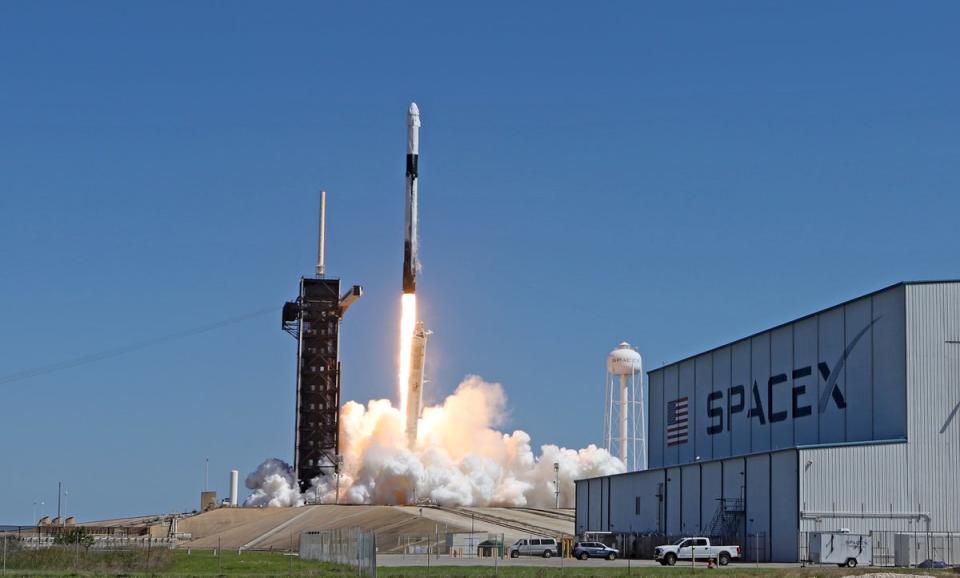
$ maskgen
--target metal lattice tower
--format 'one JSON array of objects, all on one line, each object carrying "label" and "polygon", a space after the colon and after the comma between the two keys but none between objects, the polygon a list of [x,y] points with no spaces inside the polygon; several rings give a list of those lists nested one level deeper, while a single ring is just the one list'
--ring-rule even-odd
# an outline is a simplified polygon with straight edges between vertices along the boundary
[{"label": "metal lattice tower", "polygon": [[325,271],[324,255],[325,231],[325,193],[321,193],[317,273],[317,278],[301,278],[299,295],[296,300],[284,304],[282,315],[282,328],[298,341],[294,467],[301,491],[307,491],[315,477],[339,472],[339,420],[341,379],[341,369],[339,357],[339,334],[341,320],[348,307],[362,294],[362,287],[355,285],[344,295],[340,296],[340,280],[323,278]]}]

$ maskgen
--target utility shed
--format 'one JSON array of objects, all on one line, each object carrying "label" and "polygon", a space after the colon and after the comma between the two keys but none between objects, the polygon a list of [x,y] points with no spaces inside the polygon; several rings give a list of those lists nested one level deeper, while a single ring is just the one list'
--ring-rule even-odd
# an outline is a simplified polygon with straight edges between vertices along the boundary
[{"label": "utility shed", "polygon": [[955,496],[960,464],[960,281],[904,282],[648,372],[649,470],[576,481],[576,530],[673,536],[698,534],[736,538],[749,558],[790,562],[805,557],[806,533],[848,528],[855,533],[890,533],[877,541],[878,553],[894,549],[894,532],[960,532],[960,503]]}]

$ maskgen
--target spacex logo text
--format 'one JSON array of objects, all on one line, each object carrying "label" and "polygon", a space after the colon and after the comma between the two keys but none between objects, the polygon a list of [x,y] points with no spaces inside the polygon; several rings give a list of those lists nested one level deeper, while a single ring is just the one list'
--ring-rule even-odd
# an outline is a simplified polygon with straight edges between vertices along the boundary
[{"label": "spacex logo text", "polygon": [[[750,389],[745,385],[738,385],[710,392],[706,397],[706,433],[711,436],[731,431],[732,419],[735,414],[746,412],[747,419],[757,419],[760,426],[784,421],[789,418],[796,419],[813,415],[815,404],[817,413],[823,414],[831,403],[839,410],[846,410],[847,404],[843,392],[837,383],[848,357],[861,339],[881,317],[877,317],[871,321],[849,341],[842,354],[832,367],[824,362],[817,363],[815,371],[812,365],[794,369],[789,373],[781,373],[770,376],[766,381],[765,391],[761,382],[754,380]],[[775,388],[791,381],[793,385],[791,391],[792,402],[785,401],[775,404]],[[816,403],[808,397],[808,388],[816,392],[817,380],[814,370],[823,380],[822,394]],[[686,443],[686,438],[673,442]]]},{"label": "spacex logo text", "polygon": [[[788,381],[787,374],[781,373],[770,377],[767,381],[765,404],[762,399],[758,383],[754,381],[752,389],[752,403],[747,413],[748,418],[757,418],[761,425],[783,421],[791,414],[794,419],[811,415],[813,409],[811,405],[801,403],[801,397],[806,393],[807,385],[795,385],[792,389],[792,404],[790,408],[779,409],[774,407],[774,387]],[[707,397],[707,416],[712,420],[706,431],[710,435],[715,435],[724,431],[724,423],[729,432],[732,415],[746,410],[746,392],[743,384],[727,388],[726,396],[727,400],[725,413],[721,404],[724,397],[724,391],[713,391]],[[827,363],[821,362],[817,365],[819,372],[830,387],[828,401],[832,400],[838,409],[846,409],[846,401],[835,379],[831,379],[831,371]],[[793,370],[792,376],[795,381],[812,375],[812,368],[808,366]],[[826,408],[825,406],[819,410],[821,414]]]}]

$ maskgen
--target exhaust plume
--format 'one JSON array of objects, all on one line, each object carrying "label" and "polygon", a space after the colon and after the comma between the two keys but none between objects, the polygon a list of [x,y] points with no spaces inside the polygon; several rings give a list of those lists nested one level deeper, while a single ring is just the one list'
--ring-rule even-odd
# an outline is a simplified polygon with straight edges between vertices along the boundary
[{"label": "exhaust plume", "polygon": [[[620,473],[626,469],[622,461],[592,444],[578,450],[543,444],[535,454],[529,434],[519,429],[507,434],[498,430],[506,413],[507,398],[500,384],[484,382],[479,376],[469,376],[439,405],[424,408],[416,442],[410,448],[405,433],[405,414],[388,400],[372,400],[365,405],[350,401],[341,408],[341,450],[344,460],[340,484],[340,503],[389,505],[412,504],[420,500],[448,506],[477,506],[552,507],[554,503],[554,462],[559,464],[561,506],[570,507],[574,504],[575,479]],[[245,482],[254,493],[244,502],[249,506],[294,506],[309,502],[333,503],[337,501],[336,479],[333,475],[316,478],[310,490],[300,495],[291,468],[278,459],[265,461]]]}]

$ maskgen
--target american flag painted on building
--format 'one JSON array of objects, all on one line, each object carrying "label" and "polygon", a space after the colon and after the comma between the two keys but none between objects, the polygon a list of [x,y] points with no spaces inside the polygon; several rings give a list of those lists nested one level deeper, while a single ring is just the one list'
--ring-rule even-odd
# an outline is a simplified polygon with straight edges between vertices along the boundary
[{"label": "american flag painted on building", "polygon": [[688,439],[688,397],[682,397],[667,403],[667,424],[666,429],[668,446],[674,446],[687,443]]}]

